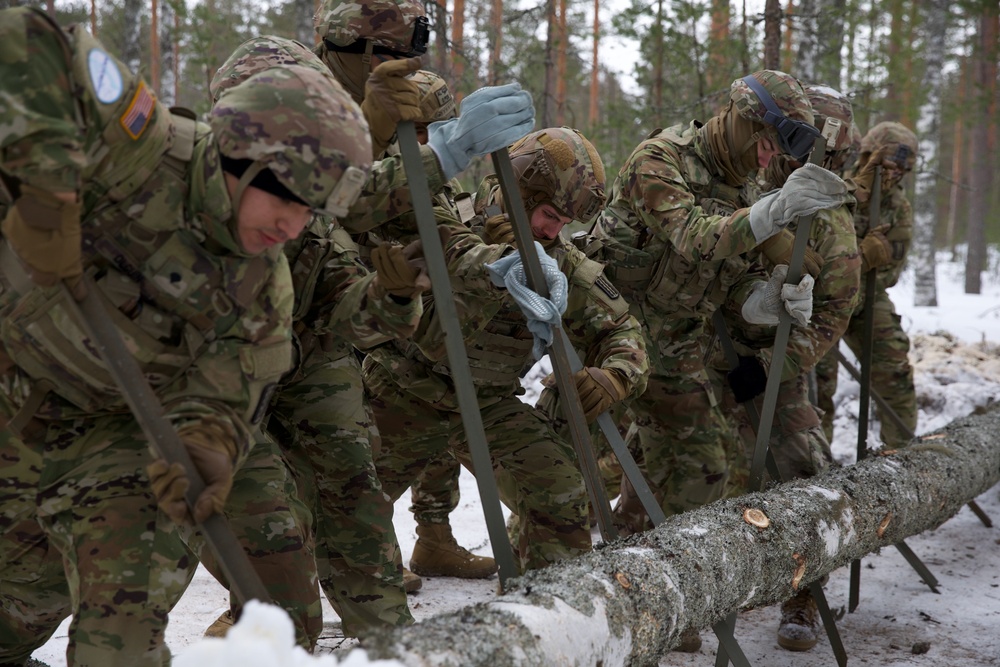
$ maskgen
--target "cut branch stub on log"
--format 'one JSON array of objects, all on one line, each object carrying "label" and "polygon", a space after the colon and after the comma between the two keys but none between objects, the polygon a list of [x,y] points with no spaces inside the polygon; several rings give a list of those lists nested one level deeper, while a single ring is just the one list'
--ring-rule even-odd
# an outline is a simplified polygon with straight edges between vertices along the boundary
[{"label": "cut branch stub on log", "polygon": [[[828,471],[816,477],[777,486],[770,490],[712,504],[671,518],[651,531],[599,547],[593,553],[532,572],[510,582],[509,593],[496,600],[435,617],[410,627],[379,633],[366,639],[367,651],[372,658],[396,658],[408,666],[505,667],[542,665],[653,665],[679,641],[680,631],[689,626],[704,628],[743,608],[771,605],[791,597],[797,589],[861,557],[944,523],[968,502],[1000,481],[1000,409],[954,422],[936,435],[917,440],[893,455],[871,457],[855,465]],[[759,509],[770,521],[763,529],[743,518],[747,509]]]}]

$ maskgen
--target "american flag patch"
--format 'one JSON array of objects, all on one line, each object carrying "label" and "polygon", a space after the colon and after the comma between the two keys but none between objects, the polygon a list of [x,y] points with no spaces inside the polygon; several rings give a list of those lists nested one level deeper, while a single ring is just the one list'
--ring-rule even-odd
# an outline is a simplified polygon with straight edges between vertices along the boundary
[{"label": "american flag patch", "polygon": [[154,107],[155,98],[143,81],[140,81],[137,90],[124,114],[120,117],[120,124],[133,140],[138,139],[141,135],[150,121]]}]

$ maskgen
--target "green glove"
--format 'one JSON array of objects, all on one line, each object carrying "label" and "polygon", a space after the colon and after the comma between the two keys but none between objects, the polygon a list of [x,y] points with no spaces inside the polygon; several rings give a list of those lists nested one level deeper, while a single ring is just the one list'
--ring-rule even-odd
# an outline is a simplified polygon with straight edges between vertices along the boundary
[{"label": "green glove", "polygon": [[[411,299],[430,289],[431,285],[424,257],[422,240],[417,239],[404,247],[386,243],[381,244],[372,251],[371,261],[377,275],[373,286],[376,298],[380,298],[384,292],[400,298]],[[446,244],[452,233],[447,227],[437,227],[442,247]]]},{"label": "green glove", "polygon": [[373,144],[373,158],[378,159],[391,142],[399,122],[425,120],[421,117],[420,100],[420,91],[417,84],[407,76],[419,69],[422,63],[420,57],[387,61],[378,65],[372,72],[365,85],[365,95],[361,107],[369,126]]},{"label": "green glove", "polygon": [[883,225],[868,232],[862,239],[859,246],[863,261],[863,271],[884,266],[890,262],[892,257],[892,246],[885,233],[888,229],[888,225]]},{"label": "green glove", "polygon": [[593,367],[586,367],[573,374],[587,423],[591,423],[601,414],[614,404],[624,399],[628,393],[628,386],[626,380],[619,371]]},{"label": "green glove", "polygon": [[237,446],[230,429],[217,422],[206,420],[198,424],[184,428],[178,434],[204,483],[205,487],[195,503],[193,516],[189,511],[184,497],[191,483],[184,469],[179,463],[168,464],[166,460],[158,459],[145,467],[159,508],[176,523],[201,523],[216,513],[221,513],[232,487]]}]

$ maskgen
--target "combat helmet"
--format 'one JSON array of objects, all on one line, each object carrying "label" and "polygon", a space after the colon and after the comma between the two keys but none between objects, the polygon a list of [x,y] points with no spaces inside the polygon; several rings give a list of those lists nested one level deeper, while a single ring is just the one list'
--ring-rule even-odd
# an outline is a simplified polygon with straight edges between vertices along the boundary
[{"label": "combat helmet", "polygon": [[827,139],[826,151],[827,155],[824,166],[835,172],[842,170],[852,148],[853,109],[850,100],[843,93],[823,84],[804,84],[803,89],[813,109],[815,126]]},{"label": "combat helmet", "polygon": [[912,170],[915,164],[918,147],[918,142],[915,134],[899,122],[885,121],[873,127],[861,140],[860,153],[860,162],[866,163],[871,154],[882,148],[895,144],[895,149],[889,152],[888,158],[897,164],[902,171],[907,172]]},{"label": "combat helmet", "polygon": [[734,108],[741,117],[773,128],[780,146],[784,153],[797,160],[803,160],[808,154],[819,132],[813,125],[814,119],[812,108],[799,82],[792,76],[776,70],[763,70],[734,81],[731,86],[730,95]]},{"label": "combat helmet", "polygon": [[313,68],[335,80],[328,67],[306,46],[295,40],[269,35],[248,39],[237,48],[217,71],[210,84],[210,93],[213,100],[217,100],[228,89],[244,81],[257,72],[274,67],[293,65],[300,65]]},{"label": "combat helmet", "polygon": [[250,183],[258,176],[273,177],[278,184],[318,213],[343,216],[359,195],[371,166],[371,145],[368,126],[360,109],[345,91],[327,76],[311,68],[293,65],[263,70],[224,92],[211,111],[209,121],[223,159],[251,164],[241,178],[241,184]]},{"label": "combat helmet", "polygon": [[423,4],[414,0],[374,0],[360,1],[326,0],[315,16],[315,28],[318,35],[330,50],[339,52],[381,54],[399,57],[411,57],[421,55],[426,51],[429,35],[429,23],[425,15]]},{"label": "combat helmet", "polygon": [[577,130],[565,127],[534,131],[511,146],[510,155],[519,184],[526,210],[530,211],[542,203],[550,203],[563,215],[579,221],[588,222],[603,208],[605,201],[605,174],[602,160],[593,145]]},{"label": "combat helmet", "polygon": [[440,76],[432,72],[424,70],[419,70],[410,75],[410,79],[415,82],[419,90],[420,98],[419,106],[421,112],[420,121],[427,123],[451,119],[457,116],[457,108],[455,99],[445,80]]}]

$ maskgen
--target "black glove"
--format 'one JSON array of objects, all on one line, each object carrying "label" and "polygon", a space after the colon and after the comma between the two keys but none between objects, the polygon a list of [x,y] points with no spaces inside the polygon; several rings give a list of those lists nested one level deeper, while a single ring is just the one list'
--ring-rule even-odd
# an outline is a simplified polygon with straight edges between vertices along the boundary
[{"label": "black glove", "polygon": [[739,366],[727,373],[727,380],[738,403],[744,403],[760,395],[765,391],[767,380],[767,374],[760,360],[755,356],[739,356]]}]

